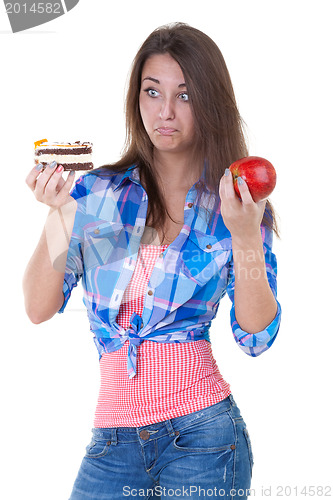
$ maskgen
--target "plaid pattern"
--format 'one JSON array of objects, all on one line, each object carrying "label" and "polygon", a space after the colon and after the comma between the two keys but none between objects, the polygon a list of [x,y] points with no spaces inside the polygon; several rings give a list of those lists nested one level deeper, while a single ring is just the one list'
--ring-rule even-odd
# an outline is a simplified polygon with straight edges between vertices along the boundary
[{"label": "plaid pattern", "polygon": [[[159,342],[189,342],[201,339],[209,340],[209,328],[217,312],[221,298],[227,293],[232,301],[231,324],[236,343],[249,355],[256,357],[271,346],[279,329],[281,311],[279,303],[276,317],[266,329],[256,334],[249,334],[241,329],[235,318],[234,307],[234,281],[231,236],[224,223],[220,211],[220,203],[213,205],[209,203],[206,190],[203,194],[200,206],[196,203],[196,184],[187,192],[184,210],[184,224],[177,238],[170,244],[157,261],[149,282],[142,315],[132,314],[129,328],[125,329],[117,323],[116,319],[125,290],[135,269],[141,238],[145,229],[148,198],[140,183],[138,168],[134,165],[124,173],[112,173],[101,170],[98,174],[88,173],[79,178],[71,193],[78,204],[67,260],[63,291],[65,299],[59,313],[64,311],[72,290],[82,277],[84,293],[83,301],[87,309],[91,329],[99,355],[120,349],[125,341],[129,339],[128,366],[129,378],[135,377],[137,347],[144,339]],[[272,233],[262,228],[262,234],[268,280],[273,292],[276,297],[276,259],[272,251]],[[204,205],[213,216],[208,227]]]},{"label": "plaid pattern", "polygon": [[[136,364],[136,377],[129,379],[126,368],[127,364],[129,341],[125,341],[121,349],[110,353],[103,353],[100,363],[101,386],[94,421],[94,428],[117,427],[137,427],[188,414],[200,410],[225,399],[231,393],[229,385],[220,373],[211,350],[211,343],[205,340],[198,340],[194,342],[176,343],[143,342],[138,349]],[[157,259],[168,245],[159,246],[155,245],[140,244],[136,267],[123,296],[121,305],[116,320],[123,328],[128,329],[133,311],[141,316],[149,280]]]}]

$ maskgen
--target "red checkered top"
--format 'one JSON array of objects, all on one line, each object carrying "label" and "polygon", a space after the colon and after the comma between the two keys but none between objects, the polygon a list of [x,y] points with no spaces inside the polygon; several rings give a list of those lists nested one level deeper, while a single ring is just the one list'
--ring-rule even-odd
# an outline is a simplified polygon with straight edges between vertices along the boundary
[{"label": "red checkered top", "polygon": [[[128,341],[117,351],[103,354],[100,361],[101,384],[98,402],[95,415],[94,426],[98,428],[115,427],[136,427],[150,424],[194,412],[223,400],[231,393],[229,385],[222,377],[212,353],[210,342],[203,340],[181,343],[163,343],[146,340],[138,347],[137,366],[137,375],[130,380],[126,371]],[[148,282],[158,256],[166,249],[168,245],[152,245],[140,244],[136,267],[124,294],[116,321],[124,328],[129,328],[129,320],[133,312],[142,315],[144,300]]]}]

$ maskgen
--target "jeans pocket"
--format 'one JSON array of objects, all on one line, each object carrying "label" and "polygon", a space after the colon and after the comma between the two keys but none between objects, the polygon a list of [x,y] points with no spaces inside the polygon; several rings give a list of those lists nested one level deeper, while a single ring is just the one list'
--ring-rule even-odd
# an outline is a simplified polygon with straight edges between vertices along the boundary
[{"label": "jeans pocket", "polygon": [[96,440],[92,439],[90,443],[86,448],[86,457],[89,458],[99,458],[103,457],[108,453],[111,442],[106,440]]},{"label": "jeans pocket", "polygon": [[226,411],[218,415],[205,421],[180,429],[179,433],[173,441],[173,445],[175,449],[183,451],[203,453],[222,452],[220,451],[234,450],[235,436],[233,424],[228,411]]},{"label": "jeans pocket", "polygon": [[251,476],[252,474],[252,470],[254,462],[253,455],[252,447],[250,437],[247,428],[245,427],[243,432],[246,440],[249,456],[250,463],[251,467]]}]

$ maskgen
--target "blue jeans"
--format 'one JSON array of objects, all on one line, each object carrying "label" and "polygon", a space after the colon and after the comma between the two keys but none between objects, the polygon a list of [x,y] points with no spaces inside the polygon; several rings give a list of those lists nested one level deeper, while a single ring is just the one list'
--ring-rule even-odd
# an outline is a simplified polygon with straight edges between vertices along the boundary
[{"label": "blue jeans", "polygon": [[205,497],[237,499],[246,499],[251,482],[253,459],[250,440],[246,425],[232,396],[222,401],[199,411],[150,425],[139,427],[98,428],[93,430],[92,440],[88,446],[74,485],[70,500],[113,500],[137,497],[141,499],[189,498],[193,500]]}]

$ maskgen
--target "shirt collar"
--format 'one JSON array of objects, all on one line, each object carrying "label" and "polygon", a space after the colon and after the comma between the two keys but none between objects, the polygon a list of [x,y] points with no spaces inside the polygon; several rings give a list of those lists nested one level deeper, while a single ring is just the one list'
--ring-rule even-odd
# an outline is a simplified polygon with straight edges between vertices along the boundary
[{"label": "shirt collar", "polygon": [[135,164],[130,167],[127,170],[124,174],[120,173],[118,174],[114,184],[115,185],[114,190],[117,190],[125,181],[125,180],[129,178],[131,180],[137,183],[141,182],[140,181],[140,178],[138,168]]},{"label": "shirt collar", "polygon": [[[135,163],[134,165],[130,166],[125,173],[120,173],[118,174],[114,184],[114,190],[119,189],[122,184],[128,179],[142,187],[140,183],[140,178],[139,169]],[[208,192],[209,191],[205,183],[206,161],[199,180],[189,190],[195,190],[199,183],[203,185],[204,191]]]}]

